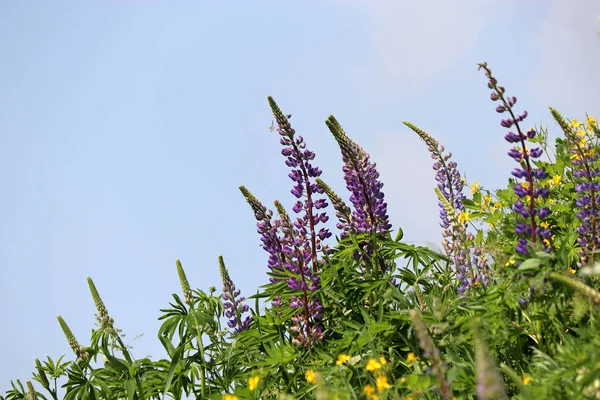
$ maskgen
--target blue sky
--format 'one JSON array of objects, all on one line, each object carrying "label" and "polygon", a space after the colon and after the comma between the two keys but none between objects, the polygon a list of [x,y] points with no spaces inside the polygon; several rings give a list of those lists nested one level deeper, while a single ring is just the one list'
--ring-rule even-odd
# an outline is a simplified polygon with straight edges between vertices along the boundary
[{"label": "blue sky", "polygon": [[179,257],[193,286],[206,290],[213,285],[220,287],[217,257],[222,254],[236,284],[248,296],[266,281],[266,253],[260,248],[253,215],[237,188],[242,183],[269,207],[276,198],[289,207],[294,202],[277,135],[268,130],[272,120],[266,97],[272,95],[284,111],[293,114],[292,124],[317,154],[315,162],[324,172],[322,178],[346,198],[338,148],[323,121],[333,113],[351,137],[361,144],[379,166],[394,228],[403,227],[406,241],[440,243],[431,161],[423,143],[400,122],[408,119],[433,135],[450,150],[467,178],[492,189],[504,183],[512,166],[502,128],[477,63],[487,60],[497,78],[528,112],[530,125],[548,124],[552,134],[558,133],[546,109],[551,104],[569,117],[600,116],[599,80],[600,40],[596,35],[600,4],[596,1],[379,1],[356,0],[220,2],[139,0],[106,0],[29,2],[5,0],[0,3],[0,179],[3,188],[0,198],[0,301],[4,308],[0,341],[0,392],[9,388],[9,379],[30,379],[36,357],[72,355],[55,317],[61,313],[81,343],[87,343],[94,323],[94,306],[84,278],[91,275],[118,327],[126,331],[128,340],[141,333],[145,335],[132,343],[134,356],[160,358],[164,353],[156,336],[159,312],[179,289],[174,260]]}]

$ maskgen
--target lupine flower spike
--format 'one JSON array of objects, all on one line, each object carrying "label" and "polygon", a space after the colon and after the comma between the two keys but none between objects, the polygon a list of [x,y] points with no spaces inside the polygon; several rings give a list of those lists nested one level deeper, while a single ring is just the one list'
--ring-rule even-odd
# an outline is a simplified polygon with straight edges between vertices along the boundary
[{"label": "lupine flower spike", "polygon": [[492,90],[491,100],[501,102],[496,108],[497,113],[509,112],[509,118],[501,120],[501,125],[506,128],[514,127],[517,133],[509,132],[505,135],[505,140],[517,145],[507,153],[521,166],[512,170],[512,175],[519,179],[523,179],[525,182],[516,184],[512,189],[519,198],[513,205],[513,210],[524,218],[516,224],[515,231],[519,237],[516,251],[521,254],[528,254],[527,243],[527,237],[535,244],[536,237],[540,237],[545,246],[546,250],[549,250],[549,241],[552,235],[549,228],[540,226],[540,223],[550,215],[551,211],[546,207],[536,207],[536,202],[541,203],[549,194],[549,190],[538,184],[540,180],[545,179],[548,175],[543,168],[535,168],[532,161],[540,157],[543,151],[538,147],[530,149],[526,146],[526,142],[536,137],[536,132],[533,128],[524,133],[519,125],[527,116],[527,110],[520,115],[515,115],[514,106],[517,101],[516,97],[505,96],[505,88],[498,85],[486,63],[480,63],[478,69],[483,69],[488,79],[488,88]]},{"label": "lupine flower spike", "polygon": [[322,248],[321,242],[332,235],[326,228],[322,228],[317,231],[317,225],[327,223],[328,217],[325,212],[318,212],[328,206],[325,198],[316,198],[316,194],[323,194],[323,189],[313,180],[321,175],[322,171],[310,163],[315,157],[315,153],[307,149],[302,136],[296,136],[295,131],[291,126],[288,119],[278,107],[273,98],[269,96],[268,100],[278,127],[278,132],[281,137],[280,142],[284,147],[281,152],[286,158],[286,165],[293,169],[289,176],[295,184],[291,192],[298,200],[292,208],[294,213],[302,215],[293,223],[300,234],[299,238],[308,242],[306,247],[310,252],[310,258],[313,270],[317,271],[319,267],[317,254]]},{"label": "lupine flower spike", "polygon": [[[444,201],[440,198],[439,204],[443,240],[442,242],[446,255],[454,260],[458,275],[459,283],[458,289],[462,293],[472,285],[481,283],[487,286],[489,279],[487,275],[490,270],[485,256],[480,248],[474,247],[472,252],[464,244],[469,243],[474,243],[474,235],[467,230],[468,219],[463,203],[466,197],[463,192],[464,182],[457,168],[457,163],[451,160],[452,155],[450,152],[444,153],[445,149],[439,142],[427,133],[410,122],[404,121],[402,122],[417,134],[426,143],[432,159],[434,160],[433,169],[436,173],[435,178],[439,192],[443,196]],[[456,217],[453,223],[449,217],[449,212],[455,213]],[[471,273],[470,278],[466,279],[465,274],[467,270]],[[477,273],[473,273],[474,266],[478,268]]]},{"label": "lupine flower spike", "polygon": [[78,342],[69,327],[61,316],[57,314],[57,318],[60,325],[70,346],[77,357],[77,361],[85,360],[90,356]]},{"label": "lupine flower spike", "polygon": [[291,330],[294,335],[293,343],[297,345],[302,345],[310,349],[311,343],[323,341],[323,334],[320,322],[323,308],[317,297],[317,292],[320,287],[320,279],[318,274],[310,268],[309,263],[311,256],[308,248],[309,244],[304,241],[299,230],[293,226],[290,219],[282,204],[276,201],[275,205],[280,217],[279,224],[283,235],[281,239],[284,251],[288,256],[285,267],[292,275],[287,281],[288,289],[299,292],[299,296],[293,296],[290,303],[291,308],[298,309],[298,313],[292,317],[293,326]]},{"label": "lupine flower spike", "polygon": [[87,279],[91,294],[97,309],[98,314],[96,314],[96,318],[98,322],[103,329],[114,330],[114,320],[110,317],[106,308],[91,278],[87,276]]},{"label": "lupine flower spike", "polygon": [[439,188],[435,187],[434,189],[442,206],[444,207],[445,213],[445,217],[448,221],[448,229],[450,233],[447,237],[451,239],[451,252],[456,270],[456,274],[458,281],[458,291],[462,294],[471,287],[471,283],[475,278],[475,274],[471,260],[470,250],[467,244],[467,237],[466,226],[460,222],[455,210]]},{"label": "lupine flower spike", "polygon": [[496,399],[500,400],[507,399],[505,389],[500,376],[494,364],[494,362],[483,339],[482,339],[476,321],[473,326],[473,331],[475,346],[476,366],[477,364],[476,377],[476,392],[479,400],[489,400]]},{"label": "lupine flower spike", "polygon": [[573,175],[576,180],[575,190],[578,194],[576,205],[579,211],[576,215],[580,221],[577,231],[579,235],[578,242],[581,248],[579,255],[582,264],[594,263],[595,252],[600,246],[600,236],[598,232],[598,218],[600,214],[600,165],[598,165],[598,157],[592,141],[592,137],[580,123],[574,122],[569,125],[557,110],[550,108],[551,113],[564,132],[571,155],[571,164],[573,168]]},{"label": "lupine flower spike", "polygon": [[415,310],[411,310],[410,315],[414,329],[419,340],[419,345],[423,352],[423,356],[431,361],[432,365],[432,373],[436,376],[441,397],[444,399],[448,399],[452,397],[452,393],[448,383],[445,377],[444,371],[439,349],[435,344],[419,311]]},{"label": "lupine flower spike", "polygon": [[225,301],[223,305],[225,310],[226,317],[229,318],[228,325],[229,327],[234,329],[235,333],[239,333],[248,327],[252,321],[252,316],[247,316],[242,321],[243,314],[249,311],[249,306],[246,304],[242,304],[245,298],[240,296],[240,290],[236,288],[230,277],[227,269],[224,263],[223,257],[220,255],[218,256],[220,273],[223,284],[223,292],[222,297]]},{"label": "lupine flower spike", "polygon": [[375,163],[370,161],[370,156],[356,143],[348,137],[336,119],[331,114],[325,122],[339,145],[344,163],[343,170],[347,189],[351,192],[350,201],[353,206],[352,218],[343,225],[342,239],[350,233],[365,233],[372,232],[384,235],[388,233],[392,227],[387,214],[387,204],[384,199],[383,184],[379,179],[379,175]]},{"label": "lupine flower spike", "polygon": [[191,307],[193,303],[192,291],[187,278],[184,270],[179,259],[176,259],[176,266],[178,275],[184,296],[184,302]]},{"label": "lupine flower spike", "polygon": [[[269,253],[268,266],[272,273],[281,273],[287,257],[283,251],[282,243],[277,234],[278,227],[276,222],[272,223],[273,212],[269,210],[247,189],[243,186],[238,187],[246,200],[253,210],[257,223],[257,231],[261,236],[262,248]],[[270,277],[270,282],[277,282],[278,278]]]},{"label": "lupine flower spike", "polygon": [[336,227],[342,231],[342,235],[347,235],[346,232],[350,226],[350,222],[352,219],[352,214],[350,209],[340,197],[326,184],[320,178],[316,178],[316,181],[319,186],[323,188],[325,193],[331,201],[332,205],[336,211],[336,216],[338,220]]}]

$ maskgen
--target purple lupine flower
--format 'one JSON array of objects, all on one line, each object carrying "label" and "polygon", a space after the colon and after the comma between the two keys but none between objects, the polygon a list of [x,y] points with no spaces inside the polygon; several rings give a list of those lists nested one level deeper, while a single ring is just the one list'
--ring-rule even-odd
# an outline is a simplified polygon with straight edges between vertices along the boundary
[{"label": "purple lupine flower", "polygon": [[[432,159],[434,159],[433,170],[436,171],[435,179],[438,183],[437,186],[444,196],[458,213],[464,211],[463,201],[467,198],[463,193],[464,183],[457,168],[457,163],[450,160],[452,155],[449,151],[444,155],[445,147],[427,133],[410,122],[403,121],[403,123],[419,135],[420,138],[426,143]],[[444,225],[449,226],[449,222],[447,218],[443,218]],[[443,205],[439,204],[441,211],[445,210]]]},{"label": "purple lupine flower", "polygon": [[384,184],[379,180],[379,175],[375,163],[370,161],[370,156],[356,143],[347,136],[336,119],[331,114],[326,121],[327,125],[340,147],[344,164],[343,170],[347,188],[351,193],[350,200],[354,208],[350,220],[343,224],[342,238],[346,237],[351,233],[366,233],[371,232],[384,235],[388,233],[392,226],[389,222],[389,217],[387,213],[387,204],[384,200],[384,194],[381,190]]},{"label": "purple lupine flower", "polygon": [[287,256],[284,266],[291,274],[287,281],[287,288],[299,294],[291,297],[290,307],[299,311],[292,318],[293,325],[291,329],[294,336],[293,343],[297,345],[303,345],[310,349],[312,343],[321,343],[324,337],[320,323],[323,309],[316,292],[320,289],[320,279],[317,271],[310,268],[311,255],[310,244],[304,239],[300,229],[292,223],[282,204],[276,201],[275,205],[280,217],[279,224],[282,234],[281,240],[282,250]]},{"label": "purple lupine flower", "polygon": [[588,134],[584,128],[576,132],[572,128],[557,110],[550,108],[551,113],[565,133],[571,158],[571,163],[576,184],[575,191],[578,195],[576,206],[579,210],[576,215],[580,221],[577,231],[579,235],[577,240],[580,246],[579,256],[581,264],[593,263],[595,258],[595,252],[600,246],[599,224],[598,217],[600,217],[600,171],[597,154],[591,140],[592,135]]},{"label": "purple lupine flower", "polygon": [[218,255],[220,272],[223,284],[223,291],[222,298],[225,302],[223,304],[226,317],[229,318],[228,325],[229,327],[234,329],[235,333],[239,333],[248,327],[252,321],[252,317],[247,315],[245,319],[243,319],[243,314],[249,311],[249,306],[243,303],[245,298],[240,296],[240,290],[236,288],[236,287],[230,278],[228,271],[224,263],[223,256]]},{"label": "purple lupine flower", "polygon": [[[273,212],[269,210],[249,191],[243,186],[238,187],[253,211],[257,222],[257,231],[261,236],[262,248],[269,253],[268,266],[272,273],[280,273],[283,268],[286,258],[281,241],[277,233],[277,221],[272,222]],[[270,282],[276,282],[281,279],[270,276]]]},{"label": "purple lupine flower", "polygon": [[[440,225],[443,229],[442,234],[442,244],[447,256],[454,260],[458,283],[458,291],[462,294],[473,285],[481,283],[486,287],[489,281],[488,275],[489,267],[487,263],[487,259],[480,248],[476,247],[471,255],[471,249],[464,244],[474,242],[474,235],[467,231],[467,220],[459,221],[456,214],[464,212],[464,201],[466,197],[463,192],[464,183],[457,168],[457,163],[451,160],[451,152],[444,154],[444,146],[427,133],[410,122],[404,121],[402,122],[419,135],[422,140],[426,143],[432,159],[434,160],[433,169],[436,173],[437,189],[443,197],[439,198],[440,215],[441,221]],[[449,218],[452,213],[454,218]]]},{"label": "purple lupine flower", "polygon": [[284,147],[281,152],[286,158],[286,163],[292,170],[289,176],[295,184],[291,192],[298,200],[293,207],[294,212],[302,215],[293,223],[301,235],[297,236],[308,245],[304,247],[309,253],[312,266],[315,273],[319,265],[317,255],[318,251],[322,250],[322,240],[330,237],[331,233],[323,226],[317,233],[317,225],[325,223],[329,218],[323,210],[328,205],[325,199],[317,199],[315,194],[323,194],[323,188],[312,181],[323,173],[318,167],[312,166],[311,161],[315,158],[315,153],[306,149],[306,144],[301,136],[296,136],[295,131],[291,126],[287,118],[278,107],[273,98],[269,96],[268,100],[276,122],[278,126],[278,132],[281,137],[280,142]]},{"label": "purple lupine flower", "polygon": [[460,221],[454,209],[450,203],[445,197],[439,187],[435,187],[434,189],[442,206],[446,220],[448,224],[446,229],[449,233],[447,237],[450,244],[450,250],[449,254],[453,259],[456,270],[456,277],[458,282],[457,291],[462,295],[471,288],[471,284],[476,282],[477,278],[473,266],[473,262],[468,245],[469,238],[466,229],[466,225]]},{"label": "purple lupine flower", "polygon": [[352,218],[352,213],[350,209],[340,197],[326,184],[319,178],[316,178],[316,181],[319,186],[322,187],[325,193],[331,201],[332,205],[336,211],[336,216],[338,220],[336,227],[341,230],[343,235],[345,232],[345,228],[350,226],[350,222]]},{"label": "purple lupine flower", "polygon": [[488,88],[492,90],[491,99],[495,101],[501,101],[501,105],[496,110],[500,113],[508,112],[510,117],[501,121],[501,125],[506,128],[510,128],[514,126],[517,132],[509,132],[504,138],[510,143],[516,143],[518,147],[513,148],[508,152],[509,156],[519,163],[520,168],[513,170],[513,176],[526,181],[513,186],[513,190],[519,198],[513,205],[513,210],[527,221],[526,228],[519,227],[515,231],[519,237],[516,251],[521,254],[528,254],[527,245],[527,238],[529,238],[534,244],[538,236],[544,244],[546,251],[549,251],[549,240],[552,236],[550,229],[540,228],[539,223],[550,215],[551,211],[545,207],[536,208],[536,198],[547,198],[549,192],[536,187],[536,180],[538,185],[540,180],[548,176],[542,167],[536,169],[530,159],[540,158],[543,151],[539,148],[528,149],[525,142],[534,138],[537,133],[532,129],[524,133],[519,125],[528,115],[526,111],[519,115],[515,115],[513,107],[516,103],[516,97],[504,96],[505,88],[498,85],[486,63],[480,63],[478,69],[484,69],[488,82]]}]

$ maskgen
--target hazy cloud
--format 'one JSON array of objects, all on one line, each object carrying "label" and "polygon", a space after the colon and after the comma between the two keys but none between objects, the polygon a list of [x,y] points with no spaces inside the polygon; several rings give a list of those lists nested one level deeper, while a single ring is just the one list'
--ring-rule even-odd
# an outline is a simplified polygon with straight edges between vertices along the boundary
[{"label": "hazy cloud", "polygon": [[373,23],[372,39],[376,58],[376,65],[388,82],[393,82],[405,90],[418,88],[421,84],[436,78],[447,68],[469,51],[475,44],[475,39],[485,27],[486,21],[493,13],[494,8],[486,1],[469,1],[451,2],[435,0],[405,1],[388,1],[356,0],[362,2]]}]

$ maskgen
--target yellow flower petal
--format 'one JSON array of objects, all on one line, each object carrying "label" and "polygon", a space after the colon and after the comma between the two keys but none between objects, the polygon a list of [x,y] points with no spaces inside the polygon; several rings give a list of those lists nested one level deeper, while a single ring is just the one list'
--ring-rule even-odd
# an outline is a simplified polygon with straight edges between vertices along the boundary
[{"label": "yellow flower petal", "polygon": [[248,383],[249,390],[253,391],[257,387],[260,380],[260,376],[256,376],[249,378]]},{"label": "yellow flower petal", "polygon": [[381,364],[375,359],[370,359],[365,367],[367,371],[375,371],[380,369],[381,368]]},{"label": "yellow flower petal", "polygon": [[351,357],[345,354],[339,354],[336,363],[336,365],[338,365],[342,364],[351,359]]},{"label": "yellow flower petal", "polygon": [[308,383],[312,384],[316,383],[316,377],[317,377],[316,373],[312,370],[308,370],[305,374],[305,377]]}]

